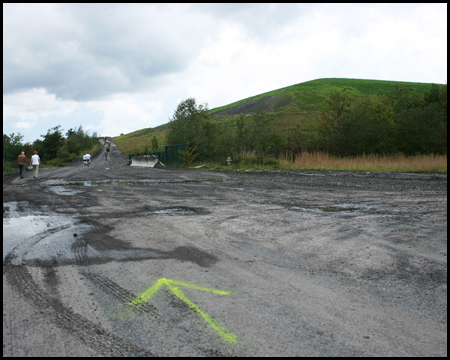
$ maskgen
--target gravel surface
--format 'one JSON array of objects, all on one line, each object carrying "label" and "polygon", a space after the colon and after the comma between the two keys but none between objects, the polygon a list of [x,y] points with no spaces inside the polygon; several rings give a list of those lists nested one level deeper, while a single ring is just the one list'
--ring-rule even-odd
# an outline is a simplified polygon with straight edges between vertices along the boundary
[{"label": "gravel surface", "polygon": [[16,175],[3,175],[3,356],[447,356],[447,175],[351,172],[243,172],[131,167],[113,143],[111,157],[108,161],[99,153],[87,168],[79,161],[58,169],[42,168],[36,180],[30,171],[22,180]]}]

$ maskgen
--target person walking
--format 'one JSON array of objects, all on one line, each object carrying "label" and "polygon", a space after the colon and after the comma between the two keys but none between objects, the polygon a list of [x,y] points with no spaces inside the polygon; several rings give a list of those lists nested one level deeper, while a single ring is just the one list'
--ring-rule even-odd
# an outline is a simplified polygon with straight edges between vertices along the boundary
[{"label": "person walking", "polygon": [[25,167],[27,162],[27,158],[23,150],[19,156],[18,154],[17,161],[19,168],[20,178],[24,178],[25,171]]},{"label": "person walking", "polygon": [[105,156],[105,158],[107,161],[110,154],[110,150],[111,142],[109,141],[108,140],[107,144]]},{"label": "person walking", "polygon": [[40,164],[41,164],[39,155],[38,155],[36,150],[35,152],[34,150],[33,155],[31,158],[31,165],[33,166],[34,172],[34,178],[38,179],[38,172]]},{"label": "person walking", "polygon": [[86,153],[83,157],[84,164],[88,166],[90,165],[90,161],[91,155],[88,153]]}]

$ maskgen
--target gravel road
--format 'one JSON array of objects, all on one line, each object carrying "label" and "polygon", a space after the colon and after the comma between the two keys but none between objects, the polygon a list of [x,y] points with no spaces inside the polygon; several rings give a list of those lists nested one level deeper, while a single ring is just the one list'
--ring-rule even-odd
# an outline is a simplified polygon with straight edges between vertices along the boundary
[{"label": "gravel road", "polygon": [[60,169],[40,168],[38,180],[29,171],[23,180],[16,175],[3,175],[3,356],[402,356],[447,356],[447,175],[347,172],[243,172],[131,167],[113,143],[110,160],[98,154],[86,168],[80,160]]}]

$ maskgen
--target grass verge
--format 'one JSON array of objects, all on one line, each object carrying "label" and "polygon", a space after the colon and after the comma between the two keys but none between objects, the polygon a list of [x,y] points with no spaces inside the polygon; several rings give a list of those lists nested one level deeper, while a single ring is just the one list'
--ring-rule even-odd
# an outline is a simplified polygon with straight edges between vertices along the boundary
[{"label": "grass verge", "polygon": [[348,157],[337,157],[321,152],[304,152],[295,156],[291,156],[281,155],[279,159],[269,158],[262,158],[256,159],[253,153],[245,154],[242,153],[235,157],[229,166],[225,161],[221,163],[209,162],[196,164],[190,168],[194,169],[199,165],[203,165],[200,169],[219,170],[238,170],[257,171],[280,170],[305,170],[328,171],[362,171],[385,172],[428,173],[436,173],[447,174],[447,155],[438,155],[432,154],[426,155],[406,156],[402,154],[388,155],[377,155],[371,154],[362,156]]},{"label": "grass verge", "polygon": [[423,155],[407,156],[403,154],[383,155],[377,155],[373,154],[351,157],[335,157],[325,153],[318,152],[314,153],[304,152],[295,156],[280,156],[280,168],[289,170],[308,169],[314,170],[367,171],[401,172],[424,173],[447,173],[447,155],[437,155],[433,154]]}]

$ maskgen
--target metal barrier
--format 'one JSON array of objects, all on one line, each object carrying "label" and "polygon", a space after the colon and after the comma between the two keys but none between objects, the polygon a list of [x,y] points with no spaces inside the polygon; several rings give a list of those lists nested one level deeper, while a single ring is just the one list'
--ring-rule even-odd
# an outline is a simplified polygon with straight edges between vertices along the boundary
[{"label": "metal barrier", "polygon": [[[182,156],[179,151],[188,151],[188,145],[185,143],[182,144],[168,145],[165,146],[164,151],[155,152],[152,154],[151,152],[147,155],[153,155],[157,156],[160,162],[164,164],[173,165],[179,165],[183,163]],[[131,165],[134,154],[129,154],[129,162]]]},{"label": "metal barrier", "polygon": [[176,164],[180,165],[183,161],[181,155],[178,151],[188,151],[188,145],[185,143],[181,144],[171,145],[166,145],[164,150],[165,154],[165,163],[172,165]]}]

